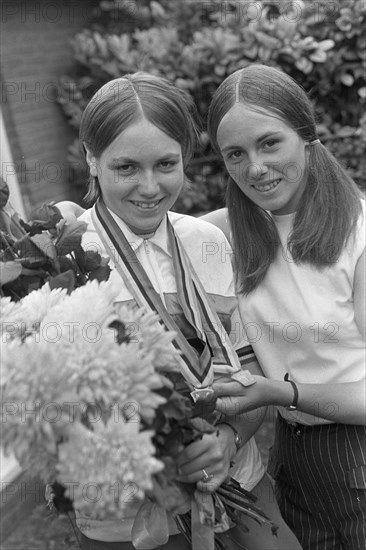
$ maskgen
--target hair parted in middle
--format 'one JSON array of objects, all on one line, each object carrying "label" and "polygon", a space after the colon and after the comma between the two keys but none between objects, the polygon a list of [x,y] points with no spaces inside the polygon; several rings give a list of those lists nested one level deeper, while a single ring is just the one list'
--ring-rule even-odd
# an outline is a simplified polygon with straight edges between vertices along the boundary
[{"label": "hair parted in middle", "polygon": [[[296,212],[293,229],[289,239],[289,248],[295,262],[307,262],[320,268],[331,264],[337,260],[347,240],[354,231],[361,211],[360,199],[362,192],[335,158],[318,139],[313,104],[305,90],[291,77],[279,69],[265,65],[253,64],[235,72],[225,79],[213,96],[208,115],[208,131],[213,147],[220,153],[217,141],[217,132],[222,119],[236,103],[240,102],[250,108],[280,119],[296,132],[307,143],[313,143],[309,148],[307,182]],[[255,289],[263,279],[275,257],[279,243],[278,231],[270,214],[258,206],[243,193],[233,179],[229,177],[226,198],[232,232],[239,289],[244,294]],[[245,118],[243,117],[243,128],[245,128]]]},{"label": "hair parted in middle", "polygon": [[[183,164],[185,169],[191,158],[196,144],[198,133],[196,121],[196,112],[193,100],[190,95],[179,89],[165,78],[142,72],[136,72],[108,82],[97,91],[86,106],[81,119],[79,134],[79,139],[84,151],[88,150],[97,160],[106,148],[125,130],[132,124],[144,118],[180,144],[182,150]],[[94,203],[101,195],[100,185],[97,177],[90,177],[89,188],[85,200],[90,203]]]}]

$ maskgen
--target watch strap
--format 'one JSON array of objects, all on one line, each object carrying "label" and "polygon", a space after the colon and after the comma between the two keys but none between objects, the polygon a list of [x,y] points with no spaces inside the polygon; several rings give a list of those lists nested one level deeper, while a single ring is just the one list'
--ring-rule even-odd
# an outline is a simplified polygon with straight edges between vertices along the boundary
[{"label": "watch strap", "polygon": [[298,410],[297,409],[297,407],[299,394],[297,386],[293,381],[289,379],[289,373],[286,373],[284,377],[284,381],[288,382],[292,385],[294,392],[294,397],[291,405],[287,406],[286,409],[292,411]]},{"label": "watch strap", "polygon": [[225,425],[229,427],[230,427],[234,434],[234,440],[237,452],[240,449],[243,443],[242,438],[238,431],[237,431],[233,425],[227,422],[220,422],[219,426],[218,427],[221,425]]}]

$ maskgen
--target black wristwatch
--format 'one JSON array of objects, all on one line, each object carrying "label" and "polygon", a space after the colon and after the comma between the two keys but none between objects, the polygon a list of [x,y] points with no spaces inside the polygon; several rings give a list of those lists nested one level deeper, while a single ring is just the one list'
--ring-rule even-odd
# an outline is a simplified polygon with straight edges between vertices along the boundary
[{"label": "black wristwatch", "polygon": [[234,426],[229,423],[225,422],[220,422],[218,427],[220,427],[220,425],[225,425],[230,427],[234,434],[234,440],[237,452],[243,445],[243,441],[242,437],[238,431],[236,430]]}]

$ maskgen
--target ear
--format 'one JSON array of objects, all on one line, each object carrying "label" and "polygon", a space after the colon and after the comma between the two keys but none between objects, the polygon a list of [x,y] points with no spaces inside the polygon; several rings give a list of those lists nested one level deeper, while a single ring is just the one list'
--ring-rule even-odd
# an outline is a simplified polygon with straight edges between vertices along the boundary
[{"label": "ear", "polygon": [[84,142],[83,144],[86,154],[86,160],[89,166],[91,176],[96,177],[97,175],[97,167],[96,162],[97,162],[95,157],[88,148]]},{"label": "ear", "polygon": [[86,158],[86,160],[89,165],[94,162],[95,164],[95,158],[94,156],[89,149],[85,142],[82,143],[84,151]]}]

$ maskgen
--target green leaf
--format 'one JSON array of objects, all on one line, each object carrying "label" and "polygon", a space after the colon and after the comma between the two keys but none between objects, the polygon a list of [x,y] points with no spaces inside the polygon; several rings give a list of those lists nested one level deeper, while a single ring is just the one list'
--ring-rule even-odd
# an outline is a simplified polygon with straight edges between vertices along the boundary
[{"label": "green leaf", "polygon": [[340,75],[340,79],[341,81],[344,85],[349,87],[353,85],[354,83],[354,79],[352,75],[348,73],[343,73]]},{"label": "green leaf", "polygon": [[75,258],[76,263],[78,267],[82,273],[86,273],[88,271],[86,268],[86,256],[87,252],[83,249],[81,245],[76,245],[73,251]]},{"label": "green leaf", "polygon": [[62,226],[60,233],[58,236],[55,244],[58,255],[66,255],[74,251],[76,247],[81,245],[82,234],[83,235],[87,228],[87,224],[84,222],[76,220]]},{"label": "green leaf", "polygon": [[96,280],[100,282],[109,280],[108,279],[111,271],[111,268],[107,265],[103,265],[90,272],[89,276],[89,280]]},{"label": "green leaf", "polygon": [[22,238],[14,243],[14,248],[18,253],[21,258],[26,258],[31,259],[38,261],[43,261],[43,259],[47,257],[43,252],[36,244],[36,243],[31,240],[31,237],[27,236]]},{"label": "green leaf", "polygon": [[276,38],[265,33],[261,31],[257,31],[256,36],[258,42],[262,45],[271,50],[276,48],[280,46],[280,41]]},{"label": "green leaf", "polygon": [[48,275],[46,271],[42,269],[34,268],[35,267],[30,268],[24,267],[23,263],[22,272],[22,276],[32,277],[36,280],[37,278],[42,280],[46,279],[47,275]]},{"label": "green leaf", "polygon": [[309,55],[309,59],[314,62],[319,63],[323,63],[326,61],[327,57],[327,55],[325,51],[321,49],[318,49]]},{"label": "green leaf", "polygon": [[47,233],[40,233],[42,234],[37,234],[30,237],[30,239],[41,252],[45,256],[53,260],[55,260],[57,256],[56,248],[50,237],[49,237]]},{"label": "green leaf", "polygon": [[64,256],[61,256],[57,259],[59,263],[59,271],[61,272],[65,272],[69,270],[75,271],[74,264],[72,260],[68,257]]},{"label": "green leaf", "polygon": [[55,227],[62,218],[61,212],[55,205],[49,204],[43,204],[42,206],[36,209],[31,213],[30,218],[30,225],[37,226],[43,230],[47,230]]},{"label": "green leaf", "polygon": [[0,230],[7,235],[11,235],[10,227],[11,219],[9,215],[5,210],[1,209],[0,210]]},{"label": "green leaf", "polygon": [[10,230],[11,235],[16,239],[21,239],[26,233],[26,232],[22,225],[23,220],[19,216],[16,212],[11,215],[9,228]]},{"label": "green leaf", "polygon": [[18,262],[12,261],[7,262],[0,262],[0,285],[2,286],[16,279],[21,275],[22,271],[22,265]]},{"label": "green leaf", "polygon": [[296,67],[305,74],[306,74],[310,73],[313,67],[313,63],[307,59],[303,57],[301,58],[295,62]]},{"label": "green leaf", "polygon": [[[20,262],[23,267],[28,269],[30,271],[37,269],[41,267],[46,267],[48,263],[48,259],[44,256],[39,255],[37,256],[25,256],[20,259]],[[33,274],[35,274],[34,271]]]},{"label": "green leaf", "polygon": [[9,188],[7,184],[4,179],[0,176],[0,208],[2,208],[7,204],[9,197],[10,193]]},{"label": "green leaf", "polygon": [[76,281],[74,272],[71,270],[67,271],[49,279],[49,285],[51,289],[62,288],[66,288],[68,293],[70,293],[74,290]]},{"label": "green leaf", "polygon": [[102,261],[102,258],[100,254],[94,251],[90,250],[89,250],[85,252],[85,270],[88,271],[92,271],[97,269],[98,267],[106,265],[106,263]]},{"label": "green leaf", "polygon": [[44,231],[51,230],[55,230],[56,226],[62,218],[62,216],[58,208],[52,204],[46,205],[45,204],[32,212],[30,221],[26,222],[20,218],[19,221],[20,225],[24,228],[24,230],[32,236],[38,234],[40,234]]},{"label": "green leaf", "polygon": [[331,39],[325,39],[327,40],[323,40],[318,43],[318,48],[322,49],[323,51],[327,51],[331,49],[335,46],[335,42]]}]

